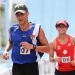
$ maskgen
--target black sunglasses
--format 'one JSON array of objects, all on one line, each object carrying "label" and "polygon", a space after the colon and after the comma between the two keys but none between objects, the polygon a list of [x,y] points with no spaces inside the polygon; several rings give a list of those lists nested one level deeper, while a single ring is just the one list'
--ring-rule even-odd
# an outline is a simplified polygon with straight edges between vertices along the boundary
[{"label": "black sunglasses", "polygon": [[57,27],[55,28],[63,28],[68,27],[63,24],[59,24],[55,26]]}]

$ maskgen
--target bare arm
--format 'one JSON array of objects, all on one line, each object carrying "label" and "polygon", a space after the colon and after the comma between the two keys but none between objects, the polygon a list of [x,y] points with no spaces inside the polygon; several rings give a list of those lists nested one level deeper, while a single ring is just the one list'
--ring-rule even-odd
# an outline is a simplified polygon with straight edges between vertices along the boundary
[{"label": "bare arm", "polygon": [[12,46],[12,44],[10,40],[9,40],[5,48],[5,49],[7,52],[11,50]]},{"label": "bare arm", "polygon": [[[74,60],[71,61],[71,65],[74,66],[75,66],[75,61],[75,57],[74,58]],[[75,45],[75,37],[71,37],[73,38],[71,39],[74,45]],[[75,56],[75,50],[74,51],[74,56]]]},{"label": "bare arm", "polygon": [[75,44],[75,38],[73,37],[72,36],[73,40],[74,46]]},{"label": "bare arm", "polygon": [[55,48],[56,50],[56,44],[55,40],[49,44],[50,50],[49,55],[51,63],[52,62],[61,62],[61,57],[55,56],[54,55],[55,50],[56,52]]},{"label": "bare arm", "polygon": [[5,48],[5,50],[3,54],[3,59],[7,60],[9,58],[9,54],[8,53],[10,49],[11,51],[12,45],[10,34],[9,35],[9,40]]},{"label": "bare arm", "polygon": [[10,29],[9,31],[9,39],[7,44],[5,48],[5,49],[7,52],[12,48],[12,44],[11,35]]},{"label": "bare arm", "polygon": [[49,53],[50,61],[52,62],[56,61],[54,59],[54,44],[52,43],[49,44],[50,52]]},{"label": "bare arm", "polygon": [[43,30],[41,29],[40,28],[39,39],[39,40],[42,45],[43,46],[36,46],[36,49],[35,50],[45,53],[49,53],[49,45],[45,35]]},{"label": "bare arm", "polygon": [[[45,32],[41,29],[40,28],[39,36],[39,40],[42,45],[40,46],[36,46],[35,50],[43,53],[49,53],[49,45],[44,33]],[[23,42],[21,43],[23,48],[28,49],[33,49],[33,44],[29,44],[28,42]]]}]

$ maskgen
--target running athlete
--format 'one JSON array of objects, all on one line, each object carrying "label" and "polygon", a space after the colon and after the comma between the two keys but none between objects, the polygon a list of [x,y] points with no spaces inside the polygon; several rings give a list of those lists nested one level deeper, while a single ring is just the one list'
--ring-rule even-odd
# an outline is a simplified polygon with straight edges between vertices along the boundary
[{"label": "running athlete", "polygon": [[[56,62],[56,64],[55,75],[75,75],[75,38],[71,36],[66,33],[68,28],[69,28],[69,24],[64,20],[61,20],[57,22],[56,25],[56,29],[58,32],[58,36],[57,36],[55,40],[54,38],[54,41],[50,43],[50,61],[52,61]],[[55,57],[54,58],[54,53],[55,51],[57,56]]]},{"label": "running athlete", "polygon": [[[28,19],[29,14],[28,9],[26,6],[27,5],[21,4],[17,4],[14,9],[14,12],[17,19],[19,23],[14,25],[10,28],[9,33],[10,34],[8,44],[5,49],[5,53],[4,51],[3,56],[4,59],[8,59],[9,57],[8,53],[10,49],[12,49],[12,53],[11,57],[13,62],[12,73],[14,75],[39,75],[38,66],[38,61],[37,59],[41,57],[45,51],[47,54],[49,51],[49,49],[48,42],[42,29],[40,26],[34,23],[29,22]],[[39,34],[37,31],[39,27]],[[34,31],[35,29],[35,33]],[[41,53],[42,51],[43,53]]]}]

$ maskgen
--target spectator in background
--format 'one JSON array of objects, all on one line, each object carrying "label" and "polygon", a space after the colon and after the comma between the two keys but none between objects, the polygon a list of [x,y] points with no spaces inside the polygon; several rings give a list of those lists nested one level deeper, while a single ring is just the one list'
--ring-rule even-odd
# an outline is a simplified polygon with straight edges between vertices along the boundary
[{"label": "spectator in background", "polygon": [[[56,62],[56,64],[55,75],[75,75],[75,38],[71,36],[66,33],[69,27],[69,24],[64,20],[59,20],[56,24],[55,26],[57,31],[58,31],[58,35],[54,40],[54,41],[50,43],[50,61],[55,62]],[[56,52],[57,57],[54,57],[54,52]]]}]

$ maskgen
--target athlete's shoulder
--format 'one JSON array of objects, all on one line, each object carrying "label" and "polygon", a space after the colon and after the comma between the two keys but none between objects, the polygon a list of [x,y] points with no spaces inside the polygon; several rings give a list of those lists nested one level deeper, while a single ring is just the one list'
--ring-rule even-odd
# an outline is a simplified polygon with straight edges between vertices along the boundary
[{"label": "athlete's shoulder", "polygon": [[75,36],[71,35],[68,35],[68,37],[73,38],[75,37]]},{"label": "athlete's shoulder", "polygon": [[69,35],[71,42],[73,42],[74,45],[75,43],[75,36],[71,35]]},{"label": "athlete's shoulder", "polygon": [[14,28],[19,27],[19,24],[15,24],[10,27],[10,28]]},{"label": "athlete's shoulder", "polygon": [[52,38],[50,42],[54,44],[55,42],[56,44],[56,39],[58,39],[58,36],[54,36],[56,37]]},{"label": "athlete's shoulder", "polygon": [[50,44],[54,49],[56,49],[56,45],[57,41],[55,40],[59,37],[57,36],[55,36],[55,37],[51,39]]},{"label": "athlete's shoulder", "polygon": [[31,23],[32,27],[38,26],[42,26],[38,23]]},{"label": "athlete's shoulder", "polygon": [[9,29],[10,31],[14,31],[12,30],[16,31],[18,28],[19,30],[19,24],[16,24],[12,25]]}]

